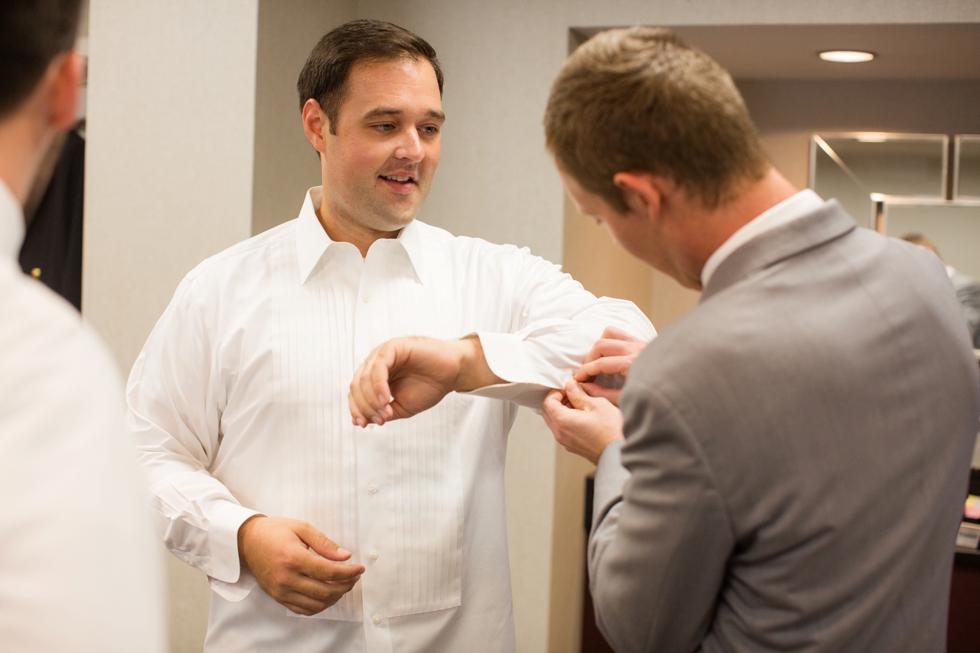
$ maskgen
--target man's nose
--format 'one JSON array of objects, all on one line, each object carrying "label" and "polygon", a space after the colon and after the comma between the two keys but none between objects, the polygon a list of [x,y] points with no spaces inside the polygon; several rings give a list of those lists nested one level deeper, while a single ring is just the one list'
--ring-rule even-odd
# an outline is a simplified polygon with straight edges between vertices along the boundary
[{"label": "man's nose", "polygon": [[399,159],[407,159],[414,162],[419,162],[424,158],[425,154],[418,131],[413,127],[403,131],[399,142],[393,155]]}]

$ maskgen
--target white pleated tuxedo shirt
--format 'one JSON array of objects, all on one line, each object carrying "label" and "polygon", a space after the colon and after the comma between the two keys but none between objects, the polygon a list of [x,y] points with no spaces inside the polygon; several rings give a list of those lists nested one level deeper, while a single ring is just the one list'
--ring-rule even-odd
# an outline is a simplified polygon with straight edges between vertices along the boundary
[{"label": "white pleated tuxedo shirt", "polygon": [[[344,651],[377,653],[513,651],[515,647],[504,507],[504,466],[507,435],[519,403],[538,408],[548,388],[561,388],[608,324],[650,340],[655,334],[648,320],[628,301],[595,298],[556,266],[517,248],[456,236],[415,220],[394,239],[377,240],[364,259],[353,244],[331,241],[316,217],[320,188],[309,191],[298,218],[241,243],[202,263],[183,280],[136,362],[128,384],[129,424],[139,443],[159,532],[174,555],[209,575],[213,591],[206,651]],[[478,332],[491,370],[510,383],[471,394],[450,394],[436,407],[409,419],[361,429],[351,425],[347,395],[355,370],[374,347],[394,337],[416,335],[450,339]],[[367,569],[354,589],[336,604],[314,617],[298,616],[269,597],[247,572],[240,572],[236,530],[255,513],[306,520],[348,551]]]},{"label": "white pleated tuxedo shirt", "polygon": [[123,387],[115,361],[93,332],[83,324],[74,308],[39,282],[24,275],[16,261],[24,230],[24,219],[18,202],[0,179],[0,651],[23,653],[163,653],[165,649],[162,561],[150,527],[132,445],[124,425]]}]

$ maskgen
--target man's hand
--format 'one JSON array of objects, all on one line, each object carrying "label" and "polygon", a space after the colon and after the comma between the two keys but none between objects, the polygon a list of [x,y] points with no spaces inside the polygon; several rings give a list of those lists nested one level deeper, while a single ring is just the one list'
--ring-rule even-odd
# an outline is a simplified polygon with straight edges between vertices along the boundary
[{"label": "man's hand", "polygon": [[474,336],[456,340],[443,340],[421,337],[395,338],[375,348],[357,371],[350,385],[349,404],[353,423],[364,428],[370,423],[381,425],[390,420],[410,417],[436,405],[450,392],[474,390],[485,386],[505,382],[492,372],[486,362],[479,339]]},{"label": "man's hand", "polygon": [[292,519],[268,517],[257,515],[245,521],[239,529],[238,536],[239,553],[243,566],[249,570],[264,590],[278,602],[295,612],[307,616],[319,613],[334,604],[356,584],[365,569],[362,565],[337,564],[349,559],[352,554],[342,549],[307,522]]},{"label": "man's hand", "polygon": [[[569,451],[597,464],[600,456],[608,444],[623,438],[623,418],[619,409],[604,398],[594,398],[586,394],[576,381],[570,380],[565,386],[565,393],[553,389],[545,398],[542,409],[542,414],[556,441]],[[563,397],[572,406],[568,407],[563,401]]]},{"label": "man's hand", "polygon": [[618,388],[609,388],[595,382],[602,375],[618,375],[625,378],[633,362],[648,343],[610,325],[587,355],[581,368],[575,372],[573,378],[580,383],[587,394],[593,397],[603,397],[618,407],[621,383]]}]

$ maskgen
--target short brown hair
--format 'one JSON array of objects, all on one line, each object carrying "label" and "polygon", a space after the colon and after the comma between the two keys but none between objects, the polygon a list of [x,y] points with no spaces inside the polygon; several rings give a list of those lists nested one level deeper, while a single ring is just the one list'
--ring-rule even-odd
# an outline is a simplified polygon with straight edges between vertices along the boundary
[{"label": "short brown hair", "polygon": [[345,99],[350,72],[354,65],[360,62],[381,62],[406,58],[421,61],[428,61],[433,67],[441,95],[443,88],[443,75],[435,51],[428,42],[409,31],[387,22],[367,18],[346,23],[324,35],[311,52],[299,76],[297,84],[301,110],[309,98],[317,100],[330,122],[330,132],[335,134],[339,109]]},{"label": "short brown hair", "polygon": [[627,209],[621,192],[612,181],[615,173],[644,171],[668,177],[711,209],[729,198],[741,181],[761,179],[770,167],[744,103],[729,74],[706,54],[685,44],[667,29],[637,27],[604,31],[585,43],[569,57],[552,87],[544,119],[547,146],[560,168],[588,191],[599,196],[619,212]]},{"label": "short brown hair", "polygon": [[55,56],[74,48],[80,17],[80,0],[0,0],[0,118],[5,117],[17,109],[34,91]]}]

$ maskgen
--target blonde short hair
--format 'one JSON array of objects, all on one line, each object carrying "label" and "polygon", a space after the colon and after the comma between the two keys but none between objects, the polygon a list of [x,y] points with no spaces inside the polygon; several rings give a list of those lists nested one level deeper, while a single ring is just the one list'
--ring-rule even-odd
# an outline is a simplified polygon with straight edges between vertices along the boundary
[{"label": "blonde short hair", "polygon": [[562,171],[574,178],[585,190],[600,196],[616,210],[627,210],[622,194],[612,181],[615,173],[644,171],[667,177],[711,209],[730,198],[742,181],[759,181],[770,167],[744,103],[729,74],[706,54],[685,44],[667,29],[635,27],[603,31],[578,48],[568,59],[552,87],[545,115],[546,144]]}]

